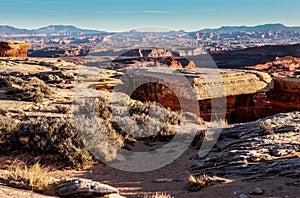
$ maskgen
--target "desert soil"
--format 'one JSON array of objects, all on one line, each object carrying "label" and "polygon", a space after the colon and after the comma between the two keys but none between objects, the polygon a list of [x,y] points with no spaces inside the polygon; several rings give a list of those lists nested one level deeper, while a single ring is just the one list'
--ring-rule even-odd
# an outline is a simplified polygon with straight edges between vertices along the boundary
[{"label": "desert soil", "polygon": [[[221,198],[226,197],[231,198],[238,197],[242,193],[247,194],[252,190],[256,188],[261,188],[266,192],[262,195],[258,196],[247,196],[250,197],[271,197],[286,198],[284,197],[295,198],[300,197],[300,191],[299,187],[293,186],[288,186],[287,183],[291,183],[297,181],[296,179],[281,177],[276,177],[272,179],[255,182],[247,182],[241,181],[242,177],[232,178],[227,178],[229,182],[221,184],[216,184],[208,187],[199,192],[189,192],[186,188],[188,177],[188,168],[196,162],[191,159],[198,151],[194,149],[188,149],[182,156],[171,164],[158,170],[144,173],[134,173],[126,172],[114,169],[104,164],[99,163],[99,164],[90,169],[78,171],[73,170],[55,171],[54,174],[56,178],[69,178],[76,177],[90,179],[114,186],[119,189],[121,195],[131,198],[143,197],[147,194],[153,194],[157,192],[165,192],[172,195],[176,198],[189,198],[208,197]],[[34,193],[27,191],[10,188],[4,186],[0,186],[0,198],[13,197],[22,197],[26,198],[32,197],[37,198],[56,197],[53,191],[46,192],[47,196]],[[155,183],[154,180],[164,178],[174,179],[174,182],[166,183]],[[6,159],[9,164],[9,159],[2,158],[1,161]],[[3,169],[0,173],[4,173]]]}]

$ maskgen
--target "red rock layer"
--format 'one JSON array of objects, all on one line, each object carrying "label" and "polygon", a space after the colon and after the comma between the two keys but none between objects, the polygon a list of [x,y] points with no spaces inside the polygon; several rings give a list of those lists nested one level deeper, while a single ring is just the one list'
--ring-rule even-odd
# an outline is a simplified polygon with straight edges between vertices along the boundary
[{"label": "red rock layer", "polygon": [[1,41],[0,44],[0,57],[27,57],[28,47],[29,49],[30,45],[25,43],[26,42],[18,41]]}]

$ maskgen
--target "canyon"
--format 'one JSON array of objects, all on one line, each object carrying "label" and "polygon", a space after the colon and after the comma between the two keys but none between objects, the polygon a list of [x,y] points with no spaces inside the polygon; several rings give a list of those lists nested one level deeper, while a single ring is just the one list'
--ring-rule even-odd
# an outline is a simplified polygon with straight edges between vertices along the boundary
[{"label": "canyon", "polygon": [[[288,56],[289,57],[276,58],[272,61],[252,66],[247,66],[243,69],[214,69],[197,67],[194,62],[189,60],[182,56],[177,52],[161,49],[152,49],[135,49],[124,53],[111,62],[111,69],[120,72],[117,76],[126,76],[126,78],[119,79],[115,77],[103,79],[98,82],[97,89],[104,89],[112,90],[115,85],[123,84],[121,91],[131,89],[135,90],[128,95],[133,99],[156,102],[174,111],[189,110],[193,110],[202,118],[206,121],[213,119],[224,119],[230,123],[236,123],[252,121],[278,113],[296,111],[300,109],[300,90],[298,74],[300,66],[300,58]],[[15,41],[1,42],[1,51],[6,53],[1,56],[19,57],[26,57],[29,45],[22,42]],[[261,51],[253,49],[255,53],[248,49],[245,53],[248,57],[255,54],[264,52],[267,47],[263,47]],[[189,85],[194,91],[194,99],[187,92]],[[235,60],[238,52],[234,52],[230,56],[230,60]],[[279,55],[273,50],[270,56]],[[180,78],[186,80],[184,83],[180,82]],[[244,55],[243,50],[238,55]],[[130,84],[130,88],[123,87]],[[293,49],[298,46],[289,46]],[[278,50],[282,47],[274,47]],[[179,93],[173,93],[175,89]],[[8,45],[11,49],[7,51]],[[176,80],[176,75],[180,76]]]},{"label": "canyon", "polygon": [[[16,156],[22,160],[38,160],[42,163],[60,169],[55,171],[55,178],[60,181],[67,178],[83,178],[110,184],[117,188],[121,195],[130,197],[143,196],[152,191],[168,191],[178,197],[198,197],[208,192],[214,191],[215,187],[210,187],[200,192],[189,193],[184,187],[188,181],[189,174],[196,176],[207,175],[212,176],[220,176],[236,180],[234,184],[227,184],[221,187],[222,196],[232,197],[241,184],[248,187],[242,189],[249,192],[252,188],[261,187],[264,191],[264,196],[277,196],[288,195],[292,197],[293,193],[297,192],[299,173],[299,112],[289,112],[299,110],[299,59],[294,57],[287,57],[275,58],[270,61],[239,68],[223,69],[198,67],[194,61],[169,50],[140,48],[130,51],[110,62],[110,68],[101,68],[82,65],[79,61],[75,63],[66,61],[61,58],[26,58],[19,57],[15,54],[0,58],[0,96],[1,116],[14,120],[19,123],[42,117],[50,118],[72,118],[73,114],[72,109],[74,102],[74,91],[78,85],[87,84],[87,91],[96,89],[98,94],[107,98],[113,97],[115,92],[124,92],[127,98],[131,97],[130,103],[142,100],[143,105],[147,101],[155,102],[165,107],[172,110],[173,115],[180,111],[189,111],[201,117],[201,125],[185,125],[175,126],[181,132],[190,128],[197,131],[194,141],[196,147],[201,146],[204,137],[210,142],[216,131],[221,131],[221,135],[212,150],[204,157],[199,154],[199,150],[189,148],[182,158],[156,172],[142,173],[128,173],[113,169],[106,165],[99,163],[85,171],[61,170],[63,161],[51,152],[38,157],[25,149],[32,143],[26,140],[21,144],[12,146],[20,149],[11,156],[11,152],[2,153],[1,160],[0,179],[4,174],[7,164],[13,161]],[[142,147],[149,151],[155,150],[163,144],[169,137],[151,140],[136,140],[128,139],[124,147],[129,150]],[[43,133],[34,128],[33,140],[39,143]],[[157,183],[153,181],[172,181],[167,183]],[[78,186],[76,182],[82,179],[70,179]],[[71,193],[77,193],[71,184]],[[224,192],[223,187],[232,186]],[[90,193],[90,189],[85,189],[84,193]],[[128,156],[118,156],[123,160]],[[67,149],[74,148],[72,143]],[[278,185],[284,192],[277,190]],[[104,118],[108,111],[103,111]],[[23,156],[23,149],[27,154]],[[27,197],[34,196],[30,193]],[[287,113],[274,115],[283,112]],[[173,151],[168,154],[172,155]]]}]

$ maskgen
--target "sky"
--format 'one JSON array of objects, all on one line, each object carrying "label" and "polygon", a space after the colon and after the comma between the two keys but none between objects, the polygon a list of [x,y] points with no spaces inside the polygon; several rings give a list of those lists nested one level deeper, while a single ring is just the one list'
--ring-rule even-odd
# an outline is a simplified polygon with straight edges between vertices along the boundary
[{"label": "sky", "polygon": [[300,0],[198,0],[0,0],[0,25],[10,25],[19,28],[27,28],[31,29],[38,28],[53,24],[68,25],[74,25],[81,28],[93,29],[109,31],[124,31],[146,27],[159,27],[174,30],[182,30],[191,31],[206,28],[213,28],[230,25],[246,25],[251,26],[268,23],[282,23],[288,26],[300,26]]}]

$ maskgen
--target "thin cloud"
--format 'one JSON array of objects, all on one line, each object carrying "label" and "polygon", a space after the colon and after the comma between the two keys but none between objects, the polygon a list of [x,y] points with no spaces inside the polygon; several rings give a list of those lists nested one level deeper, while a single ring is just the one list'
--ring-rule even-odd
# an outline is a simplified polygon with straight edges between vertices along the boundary
[{"label": "thin cloud", "polygon": [[137,12],[134,11],[112,11],[112,13],[121,14],[132,14]]},{"label": "thin cloud", "polygon": [[151,13],[155,14],[164,13],[168,13],[168,11],[162,10],[145,10],[141,11],[113,11],[113,13],[120,14],[135,14],[142,13],[146,13],[153,14]]},{"label": "thin cloud", "polygon": [[168,11],[160,10],[145,10],[141,12],[145,13],[168,13]]}]

